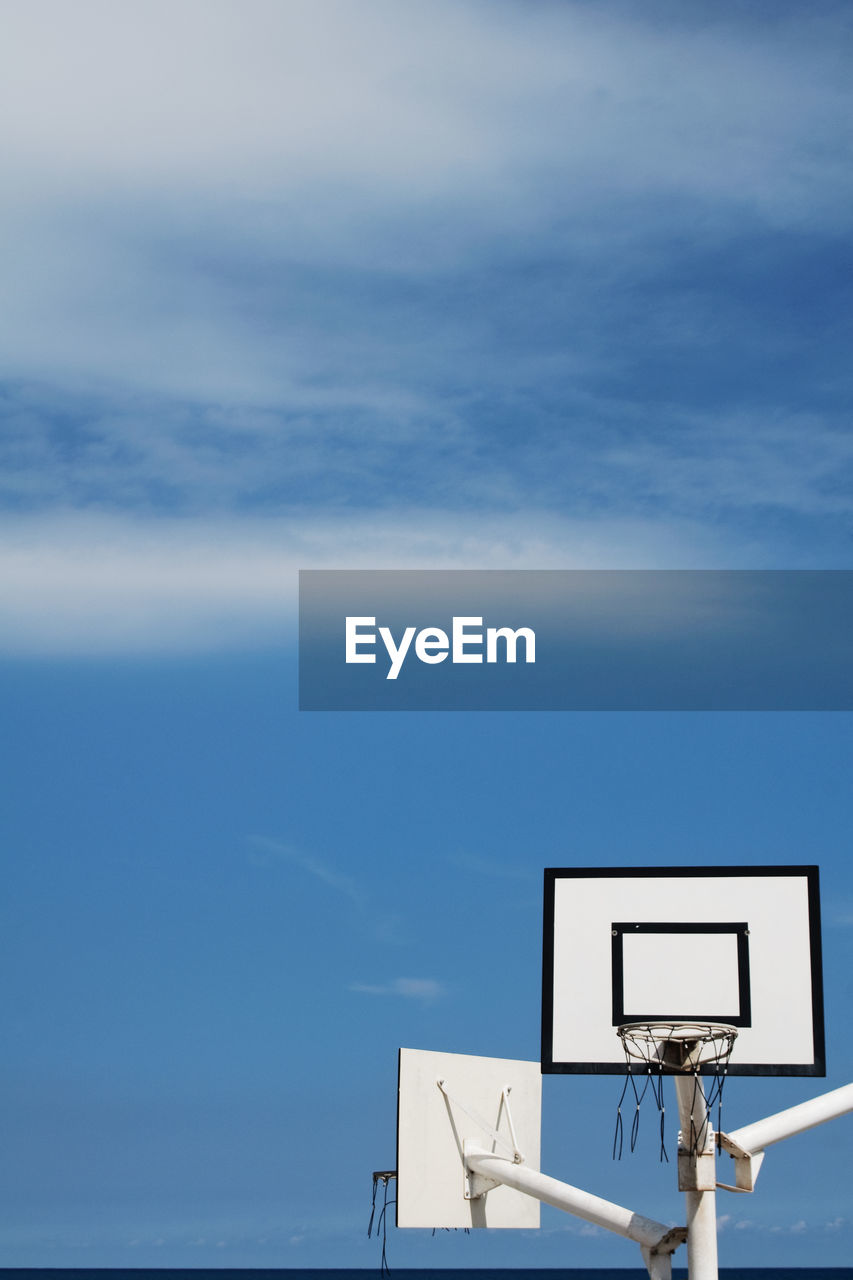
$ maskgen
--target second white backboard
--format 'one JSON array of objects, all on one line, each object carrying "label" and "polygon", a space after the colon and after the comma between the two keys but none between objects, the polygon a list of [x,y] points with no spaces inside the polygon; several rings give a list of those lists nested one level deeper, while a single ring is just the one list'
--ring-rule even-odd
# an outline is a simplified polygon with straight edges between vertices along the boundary
[{"label": "second white backboard", "polygon": [[498,1185],[477,1199],[470,1199],[463,1155],[465,1142],[473,1142],[482,1149],[512,1158],[514,1137],[526,1165],[539,1169],[541,1108],[541,1076],[540,1063],[401,1048],[399,1058],[397,1165],[397,1227],[447,1228],[496,1227],[535,1228],[539,1225],[539,1201],[507,1186]]}]

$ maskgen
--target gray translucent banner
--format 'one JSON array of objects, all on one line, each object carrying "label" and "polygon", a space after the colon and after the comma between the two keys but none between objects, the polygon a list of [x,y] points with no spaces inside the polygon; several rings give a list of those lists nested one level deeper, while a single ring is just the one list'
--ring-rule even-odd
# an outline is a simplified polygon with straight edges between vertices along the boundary
[{"label": "gray translucent banner", "polygon": [[301,571],[299,575],[299,691],[302,710],[846,710],[853,709],[853,571]]}]

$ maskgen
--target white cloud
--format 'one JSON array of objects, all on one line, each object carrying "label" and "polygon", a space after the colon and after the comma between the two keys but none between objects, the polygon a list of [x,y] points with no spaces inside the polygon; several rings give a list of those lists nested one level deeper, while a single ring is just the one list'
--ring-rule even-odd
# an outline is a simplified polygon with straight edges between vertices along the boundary
[{"label": "white cloud", "polygon": [[733,550],[687,523],[566,520],[521,512],[499,517],[412,510],[264,519],[137,520],[78,514],[40,518],[6,519],[0,523],[0,653],[5,656],[147,654],[283,647],[294,642],[299,568],[560,568],[707,567],[712,563],[732,568]]},{"label": "white cloud", "polygon": [[[778,1223],[759,1222],[749,1219],[730,1221],[732,1215],[726,1215],[724,1223],[739,1231],[750,1231],[758,1233],[768,1233],[775,1236],[793,1235],[797,1236],[820,1233],[836,1233],[847,1227],[847,1220],[840,1216],[819,1225],[810,1225],[806,1219],[800,1218],[788,1223]],[[718,1219],[718,1226],[723,1225],[723,1219]]]},{"label": "white cloud", "polygon": [[[285,266],[376,272],[381,282],[523,257],[544,238],[555,258],[571,255],[619,275],[629,246],[643,245],[643,261],[670,249],[670,227],[693,234],[699,208],[703,236],[751,225],[793,228],[847,226],[853,183],[843,123],[850,113],[850,85],[839,32],[828,17],[728,26],[723,20],[661,25],[654,18],[579,4],[524,6],[453,0],[406,6],[391,0],[287,0],[178,0],[116,5],[109,0],[31,0],[26,6],[5,0],[0,70],[0,131],[6,191],[0,233],[16,250],[7,256],[0,324],[5,368],[14,376],[78,379],[259,404],[273,397],[299,405],[336,394],[328,381],[336,364],[349,402],[407,398],[376,371],[351,387],[360,357],[354,333],[335,343],[329,323],[321,353],[316,352],[297,280],[282,273]],[[262,313],[279,292],[283,314],[271,330]]]},{"label": "white cloud", "polygon": [[[851,100],[843,20],[832,15],[660,20],[653,6],[376,1],[162,0],[117,5],[111,0],[1,0],[0,131],[6,189],[0,235],[9,245],[0,326],[6,375],[19,380],[4,400],[0,498],[10,509],[54,510],[43,522],[9,517],[0,525],[0,654],[156,653],[280,644],[291,637],[298,567],[803,567],[800,529],[783,544],[776,517],[844,522],[849,515],[850,436],[815,411],[688,414],[628,390],[637,334],[611,313],[658,277],[696,236],[718,249],[743,230],[832,233],[848,223],[853,181],[843,126]],[[692,275],[682,293],[642,320],[676,364],[684,342],[701,352],[707,329]],[[543,292],[522,293],[530,317],[513,330],[520,293],[506,272],[538,272],[559,293],[559,338],[541,344]],[[768,543],[719,529],[767,511]],[[99,511],[184,512],[153,522],[98,515]],[[621,400],[599,390],[616,371]],[[267,521],[236,514],[263,506]]]},{"label": "white cloud", "polygon": [[531,170],[556,167],[577,188],[690,190],[791,215],[850,189],[841,155],[833,165],[833,121],[845,119],[850,84],[838,42],[844,28],[814,16],[733,26],[723,20],[666,24],[602,5],[605,16],[580,4],[530,6],[438,0],[428,6],[401,6],[392,0],[288,1],[187,0],[116,6],[108,0],[31,0],[25,7],[5,0],[2,73],[5,162],[34,182],[86,189],[100,181],[112,189],[204,188],[234,199],[292,192],[299,184],[357,181],[381,206],[391,188],[409,200],[477,191],[484,206],[498,190],[523,185]]},{"label": "white cloud", "polygon": [[349,985],[349,990],[359,993],[382,996],[390,995],[419,1000],[425,1003],[431,1003],[443,994],[443,988],[441,984],[433,979],[407,978],[400,977],[385,984],[369,984],[353,983]]}]

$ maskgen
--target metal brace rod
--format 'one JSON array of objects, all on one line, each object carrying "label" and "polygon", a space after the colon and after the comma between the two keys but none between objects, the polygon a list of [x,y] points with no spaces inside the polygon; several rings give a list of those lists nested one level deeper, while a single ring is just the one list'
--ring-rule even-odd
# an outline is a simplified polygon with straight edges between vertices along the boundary
[{"label": "metal brace rod", "polygon": [[505,1087],[502,1092],[501,1097],[501,1102],[506,1114],[507,1123],[509,1128],[512,1142],[514,1162],[518,1163],[522,1163],[524,1158],[519,1149],[510,1107],[509,1100],[510,1087]]},{"label": "metal brace rod", "polygon": [[469,1108],[446,1087],[446,1083],[442,1078],[435,1082],[439,1089],[448,1101],[457,1107],[472,1120],[495,1142],[505,1149],[512,1152],[513,1161],[517,1164],[523,1163],[524,1157],[518,1146],[516,1135],[509,1104],[510,1087],[505,1087],[501,1093],[501,1106],[505,1109],[511,1138],[511,1143],[477,1112]]}]

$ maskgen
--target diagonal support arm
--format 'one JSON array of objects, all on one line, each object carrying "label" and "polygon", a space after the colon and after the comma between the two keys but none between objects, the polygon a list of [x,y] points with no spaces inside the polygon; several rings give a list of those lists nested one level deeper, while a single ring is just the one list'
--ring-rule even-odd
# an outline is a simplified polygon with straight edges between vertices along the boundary
[{"label": "diagonal support arm", "polygon": [[853,1083],[839,1088],[726,1134],[719,1134],[720,1145],[735,1159],[736,1184],[733,1188],[720,1183],[726,1190],[752,1191],[763,1159],[766,1147],[845,1114],[853,1110]]},{"label": "diagonal support arm", "polygon": [[754,1153],[788,1137],[795,1135],[853,1110],[853,1083],[852,1083],[733,1131],[728,1137],[742,1149]]},{"label": "diagonal support arm", "polygon": [[686,1238],[686,1229],[669,1227],[566,1183],[486,1151],[466,1141],[464,1145],[464,1160],[467,1171],[495,1183],[501,1183],[555,1207],[634,1241],[640,1245],[651,1277],[655,1280],[667,1280],[671,1273],[670,1255]]}]

